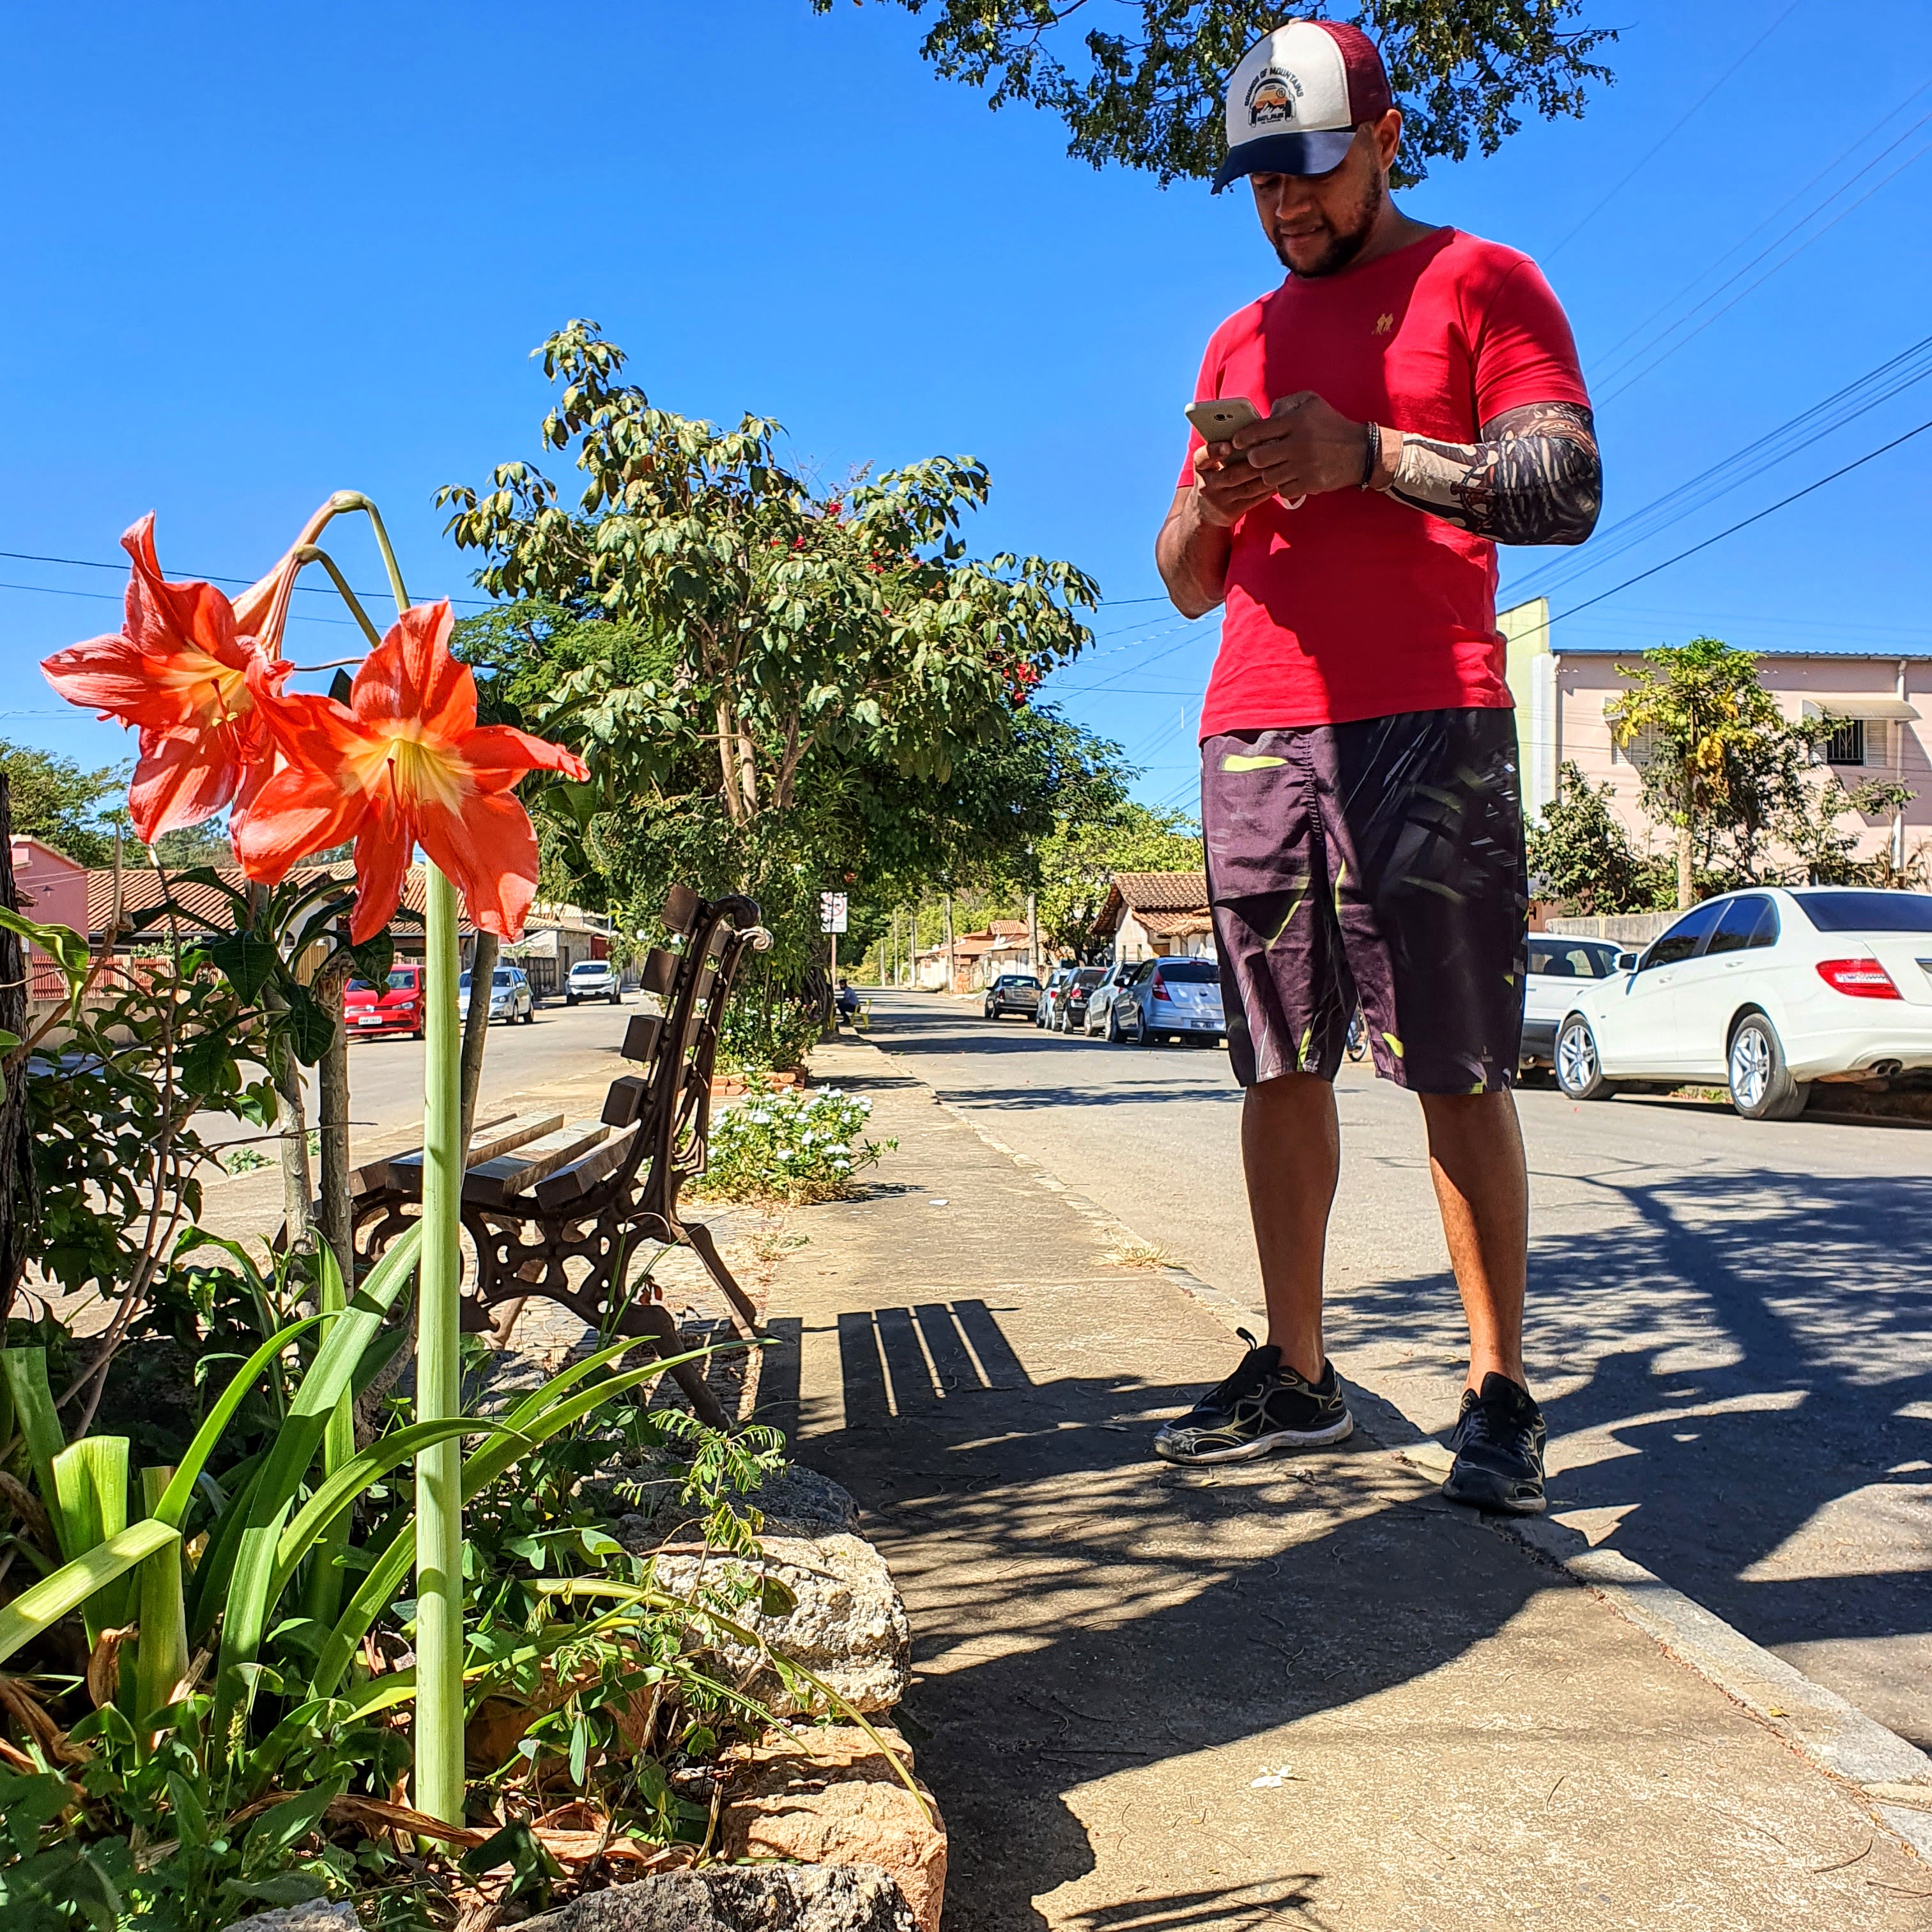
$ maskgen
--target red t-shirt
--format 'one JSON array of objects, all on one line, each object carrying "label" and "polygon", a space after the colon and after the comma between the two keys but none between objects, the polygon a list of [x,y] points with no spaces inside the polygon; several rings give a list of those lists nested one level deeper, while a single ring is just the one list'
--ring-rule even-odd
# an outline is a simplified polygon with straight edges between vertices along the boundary
[{"label": "red t-shirt", "polygon": [[[1295,511],[1271,498],[1234,526],[1220,646],[1204,706],[1200,734],[1341,722],[1414,710],[1510,706],[1494,606],[1497,576],[1492,543],[1376,492],[1348,488],[1310,496]],[[1228,320],[1210,339],[1196,392],[1196,400],[1244,394],[1264,416],[1279,397],[1312,390],[1347,417],[1446,440],[1468,443],[1500,411],[1537,403],[1588,404],[1570,328],[1554,294],[1528,256],[1446,227],[1372,262],[1312,280],[1294,278]],[[1193,484],[1194,434],[1179,487]]]}]

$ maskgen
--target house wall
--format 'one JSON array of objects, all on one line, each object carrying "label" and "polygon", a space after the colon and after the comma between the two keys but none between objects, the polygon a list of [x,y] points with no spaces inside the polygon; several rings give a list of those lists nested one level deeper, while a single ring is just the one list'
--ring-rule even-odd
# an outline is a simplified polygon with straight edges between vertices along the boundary
[{"label": "house wall", "polygon": [[1149,934],[1131,909],[1126,909],[1114,936],[1113,958],[1117,962],[1133,962],[1150,957],[1215,956],[1215,949],[1211,934],[1196,934],[1176,938]]},{"label": "house wall", "polygon": [[[22,914],[38,923],[64,925],[85,936],[89,929],[87,870],[61,852],[30,836],[20,836],[10,839],[11,865]],[[33,958],[46,958],[38,947],[29,947]]]},{"label": "house wall", "polygon": [[[1797,718],[1807,698],[1830,710],[1832,699],[1904,697],[1925,715],[1916,722],[1866,724],[1867,760],[1863,768],[1832,767],[1847,790],[1869,778],[1898,778],[1916,794],[1904,814],[1903,843],[1906,856],[1932,836],[1932,661],[1822,653],[1760,657],[1760,680],[1789,717]],[[1519,733],[1524,746],[1525,806],[1534,810],[1532,799],[1552,796],[1556,767],[1574,761],[1592,784],[1610,784],[1614,810],[1639,840],[1661,851],[1670,843],[1668,828],[1652,826],[1640,808],[1641,772],[1627,752],[1615,746],[1604,707],[1628,688],[1611,656],[1562,654],[1544,660],[1554,688],[1549,738],[1524,736],[1523,694],[1518,693]],[[1889,815],[1866,821],[1858,843],[1859,856],[1874,856],[1896,840]],[[1526,667],[1526,681],[1533,684],[1538,669],[1533,663]]]}]

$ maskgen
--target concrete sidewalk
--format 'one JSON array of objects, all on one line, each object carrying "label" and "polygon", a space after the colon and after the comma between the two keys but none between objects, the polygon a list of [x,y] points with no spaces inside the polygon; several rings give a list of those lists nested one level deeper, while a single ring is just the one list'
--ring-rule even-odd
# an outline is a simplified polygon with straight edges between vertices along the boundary
[{"label": "concrete sidewalk", "polygon": [[763,1361],[759,1413],[790,1428],[800,1456],[854,1490],[904,1592],[914,1630],[920,1763],[953,1833],[946,1924],[954,1932],[1223,1932],[1282,1925],[1408,1932],[1460,1928],[1906,1928],[1932,1927],[1932,1876],[1855,1785],[1828,1774],[1564,1568],[1438,1498],[1430,1476],[1398,1454],[1400,1420],[1371,1398],[1357,1410],[1366,1425],[1342,1450],[1217,1472],[1177,1470],[1150,1458],[1151,1431],[1238,1358],[1227,1315],[1173,1271],[1109,1261],[1120,1232],[1040,1173],[988,1142],[887,1054],[854,1040],[815,1053],[814,1077],[872,1096],[872,1133],[900,1142],[853,1200],[792,1213],[790,1232],[809,1238],[778,1270],[771,1328],[788,1343]]}]

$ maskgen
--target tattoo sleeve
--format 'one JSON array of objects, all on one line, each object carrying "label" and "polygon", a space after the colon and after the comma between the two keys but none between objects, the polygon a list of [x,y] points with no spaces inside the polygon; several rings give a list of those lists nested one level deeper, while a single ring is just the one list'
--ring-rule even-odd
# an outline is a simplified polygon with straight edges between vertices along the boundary
[{"label": "tattoo sleeve", "polygon": [[1532,404],[1503,412],[1483,425],[1481,440],[1474,443],[1451,443],[1405,433],[1388,494],[1401,502],[1503,544],[1576,545],[1591,535],[1601,505],[1601,465],[1590,410],[1576,404]]}]

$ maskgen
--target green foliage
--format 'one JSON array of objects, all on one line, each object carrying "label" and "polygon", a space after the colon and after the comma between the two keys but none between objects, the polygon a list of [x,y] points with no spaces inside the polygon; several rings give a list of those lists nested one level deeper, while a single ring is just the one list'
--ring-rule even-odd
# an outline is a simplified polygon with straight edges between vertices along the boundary
[{"label": "green foliage", "polygon": [[728,1007],[720,1030],[718,1061],[723,1070],[752,1075],[788,1071],[802,1066],[812,1046],[820,1038],[824,1028],[820,1010],[773,989],[768,974],[764,988],[741,988]]},{"label": "green foliage", "polygon": [[1860,860],[1856,854],[1868,820],[1886,819],[1903,811],[1916,794],[1912,789],[1895,780],[1869,779],[1848,790],[1833,773],[1818,788],[1808,788],[1778,817],[1777,834],[1795,857],[1795,881],[1821,885],[1864,885],[1924,890],[1925,866],[1922,850],[1900,868],[1888,849],[1874,859]]},{"label": "green foliage", "polygon": [[700,1184],[705,1194],[726,1200],[799,1204],[838,1198],[847,1192],[854,1173],[878,1160],[896,1142],[876,1142],[864,1138],[862,1132],[872,1110],[871,1100],[828,1087],[808,1094],[788,1092],[752,1096],[720,1113],[712,1124],[706,1168]]},{"label": "green foliage", "polygon": [[500,466],[491,490],[445,490],[456,541],[484,553],[482,584],[517,600],[458,626],[458,648],[477,670],[487,715],[569,742],[591,766],[588,784],[551,784],[536,796],[545,889],[616,910],[627,930],[646,924],[671,880],[756,897],[778,943],[769,962],[788,987],[801,986],[824,956],[814,915],[820,890],[842,885],[877,906],[892,904],[914,881],[994,862],[1046,830],[1069,780],[1094,762],[1094,740],[1024,701],[1037,680],[1082,648],[1096,587],[1072,566],[1033,556],[969,557],[960,529],[989,488],[984,467],[968,459],[934,459],[826,492],[784,466],[777,424],[752,416],[729,431],[653,408],[640,389],[617,381],[623,356],[588,323],[574,323],[544,346],[545,370],[563,385],[542,440],[573,453],[586,484],[574,508],[529,464]]},{"label": "green foliage", "polygon": [[1036,848],[1036,910],[1042,947],[1049,956],[1078,954],[1093,942],[1092,927],[1116,872],[1200,871],[1204,861],[1198,826],[1182,812],[1148,806],[1123,797],[1101,814],[1064,816]]},{"label": "green foliage", "polygon": [[[1210,176],[1223,155],[1222,108],[1226,80],[1250,44],[1284,19],[1281,8],[1250,0],[1138,0],[1102,19],[1051,0],[897,0],[910,14],[933,16],[920,50],[940,75],[988,90],[990,106],[1028,101],[1060,116],[1072,134],[1069,152],[1098,166],[1113,160],[1154,172],[1161,182]],[[1517,129],[1524,106],[1546,117],[1581,115],[1590,85],[1609,82],[1609,70],[1589,57],[1617,35],[1614,28],[1578,28],[1576,0],[1358,0],[1300,9],[1303,17],[1331,17],[1358,23],[1378,41],[1405,119],[1406,166],[1397,182],[1422,178],[1421,158],[1463,159],[1473,142],[1486,155]],[[1132,23],[1126,32],[1108,31],[1124,12]],[[834,0],[812,0],[815,12],[830,12]]]},{"label": "green foliage", "polygon": [[113,1840],[87,1845],[70,1835],[67,1816],[76,1793],[65,1777],[55,1771],[20,1774],[0,1772],[0,1920],[10,1932],[73,1932],[82,1927],[96,1932],[116,1932],[133,1873],[129,1847]]},{"label": "green foliage", "polygon": [[12,830],[16,835],[35,836],[86,867],[101,867],[112,862],[115,842],[106,801],[118,801],[127,782],[127,768],[116,766],[88,770],[70,759],[0,741],[0,770],[9,783]]},{"label": "green foliage", "polygon": [[1566,760],[1559,766],[1557,796],[1526,830],[1532,889],[1540,897],[1556,902],[1565,914],[1599,914],[1638,912],[1666,908],[1675,903],[1675,883],[1665,867],[1634,850],[1627,831],[1610,808],[1615,788],[1607,783],[1592,787],[1578,765]]}]

